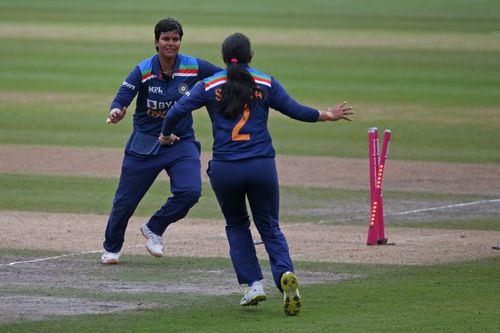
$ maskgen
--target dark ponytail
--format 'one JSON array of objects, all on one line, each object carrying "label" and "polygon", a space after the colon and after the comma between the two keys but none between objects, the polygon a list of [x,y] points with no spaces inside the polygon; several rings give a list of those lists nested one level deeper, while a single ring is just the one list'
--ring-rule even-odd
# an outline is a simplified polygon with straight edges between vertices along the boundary
[{"label": "dark ponytail", "polygon": [[250,63],[252,56],[250,41],[246,36],[240,33],[236,33],[227,37],[222,46],[222,51],[223,59],[227,66],[227,80],[222,90],[221,108],[221,112],[227,119],[236,119],[242,113],[245,106],[250,107],[254,93],[257,88],[256,84],[253,78],[244,65]]}]

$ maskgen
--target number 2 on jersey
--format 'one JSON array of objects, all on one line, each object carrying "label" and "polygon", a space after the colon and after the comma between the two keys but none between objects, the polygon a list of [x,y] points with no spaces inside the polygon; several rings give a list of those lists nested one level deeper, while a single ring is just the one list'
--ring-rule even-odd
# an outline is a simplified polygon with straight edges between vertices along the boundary
[{"label": "number 2 on jersey", "polygon": [[250,139],[250,134],[241,134],[239,133],[243,126],[245,125],[249,118],[250,114],[250,109],[247,104],[246,106],[245,104],[243,111],[243,113],[242,117],[232,130],[232,140],[235,141],[249,141]]}]

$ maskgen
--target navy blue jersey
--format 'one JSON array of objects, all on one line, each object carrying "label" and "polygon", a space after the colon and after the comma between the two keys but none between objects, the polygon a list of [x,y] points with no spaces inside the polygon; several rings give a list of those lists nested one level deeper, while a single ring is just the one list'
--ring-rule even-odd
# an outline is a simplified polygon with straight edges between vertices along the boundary
[{"label": "navy blue jersey", "polygon": [[295,119],[308,122],[317,122],[320,113],[318,110],[299,104],[292,98],[275,78],[247,66],[258,88],[254,95],[250,108],[246,108],[236,120],[226,119],[220,112],[220,103],[222,88],[227,80],[226,71],[222,71],[200,82],[187,94],[168,112],[163,124],[162,133],[168,135],[172,133],[178,136],[182,136],[182,132],[176,132],[179,124],[185,121],[186,116],[190,119],[190,112],[205,105],[212,121],[213,143],[213,160],[228,161],[259,157],[275,157],[275,151],[272,145],[272,140],[267,126],[269,107]]},{"label": "navy blue jersey", "polygon": [[[111,105],[110,109],[128,107],[137,94],[136,107],[133,117],[133,131],[126,148],[142,154],[149,154],[157,152],[159,148],[157,141],[165,115],[170,108],[199,81],[221,71],[221,68],[201,59],[178,53],[171,77],[162,74],[158,55],[156,54],[142,61],[135,67],[122,84]],[[177,123],[175,130],[184,138],[193,138],[192,117],[189,115]]]}]

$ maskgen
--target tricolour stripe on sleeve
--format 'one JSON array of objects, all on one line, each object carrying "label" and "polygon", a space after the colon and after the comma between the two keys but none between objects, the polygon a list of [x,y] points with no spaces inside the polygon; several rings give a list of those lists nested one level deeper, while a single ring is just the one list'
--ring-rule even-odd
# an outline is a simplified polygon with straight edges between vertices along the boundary
[{"label": "tricolour stripe on sleeve", "polygon": [[[205,88],[205,92],[215,87],[223,84],[227,82],[226,71],[217,74],[204,80]],[[271,87],[271,76],[257,71],[249,67],[248,69],[254,80],[258,84],[264,85],[270,87]]]},{"label": "tricolour stripe on sleeve", "polygon": [[248,68],[249,71],[253,78],[256,83],[261,84],[266,86],[271,87],[271,76],[268,75],[258,71],[252,68]]},{"label": "tricolour stripe on sleeve", "polygon": [[142,83],[143,83],[157,76],[153,74],[152,65],[152,60],[154,56],[152,56],[138,64],[138,66],[141,72],[141,79]]},{"label": "tricolour stripe on sleeve", "polygon": [[226,74],[225,72],[221,72],[221,73],[215,75],[204,80],[205,87],[205,91],[207,91],[215,87],[225,83],[227,80]]},{"label": "tricolour stripe on sleeve", "polygon": [[197,62],[196,58],[183,54],[179,54],[180,58],[180,61],[179,68],[175,70],[174,74],[173,72],[173,77],[177,76],[188,77],[193,77],[198,76],[199,70],[198,62]]}]

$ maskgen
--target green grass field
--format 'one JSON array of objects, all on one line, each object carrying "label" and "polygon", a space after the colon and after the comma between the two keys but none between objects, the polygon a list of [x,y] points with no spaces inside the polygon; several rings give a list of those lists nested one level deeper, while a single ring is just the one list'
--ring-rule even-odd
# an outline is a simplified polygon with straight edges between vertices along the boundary
[{"label": "green grass field", "polygon": [[[153,53],[153,24],[167,15],[182,21],[185,33],[181,51],[206,59],[221,66],[220,45],[225,36],[237,31],[247,34],[253,42],[254,56],[253,66],[276,77],[299,102],[322,108],[347,100],[356,108],[355,122],[314,125],[296,122],[278,114],[271,116],[269,124],[277,154],[350,158],[367,158],[366,128],[393,129],[389,159],[500,166],[500,2],[491,0],[383,0],[379,1],[337,0],[233,2],[228,0],[175,2],[167,1],[1,0],[0,5],[0,145],[66,146],[92,148],[123,148],[132,127],[130,114],[118,127],[105,125],[109,104],[122,81],[139,61]],[[462,332],[500,332],[498,313],[500,263],[498,258],[430,266],[407,266],[304,262],[296,262],[298,269],[361,276],[340,282],[309,285],[300,290],[304,296],[305,312],[293,319],[281,314],[279,294],[254,310],[242,311],[234,294],[218,295],[131,293],[104,293],[74,288],[47,290],[32,288],[6,288],[0,281],[0,295],[46,295],[130,302],[155,302],[157,308],[106,315],[87,315],[0,324],[0,332],[155,332],[233,332],[237,330],[259,332],[355,332],[368,331],[420,332],[439,331]],[[0,216],[3,211],[108,214],[116,184],[116,178],[0,173]],[[350,214],[365,215],[368,192],[282,186],[282,219],[288,222],[315,222],[343,225]],[[182,281],[194,270],[223,269],[231,273],[230,259],[173,257],[159,263],[143,256],[132,256],[128,264],[109,271],[99,267],[84,276],[89,279],[165,283]],[[500,211],[483,215],[440,216],[427,222],[395,220],[392,226],[500,231]],[[493,195],[395,192],[384,192],[385,201],[445,204],[499,198]],[[189,213],[191,218],[221,219],[210,185],[204,184],[203,200]],[[205,111],[195,111],[195,130],[205,152],[211,148],[211,126]],[[141,204],[136,215],[147,216],[164,200],[165,192],[157,183]],[[12,257],[34,258],[53,254],[6,248],[0,243],[0,263]],[[351,200],[361,202],[354,212],[335,212],[326,209],[331,201],[340,206]],[[179,275],[169,276],[168,270],[175,270]],[[10,267],[0,267],[0,275]]]}]

